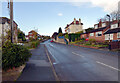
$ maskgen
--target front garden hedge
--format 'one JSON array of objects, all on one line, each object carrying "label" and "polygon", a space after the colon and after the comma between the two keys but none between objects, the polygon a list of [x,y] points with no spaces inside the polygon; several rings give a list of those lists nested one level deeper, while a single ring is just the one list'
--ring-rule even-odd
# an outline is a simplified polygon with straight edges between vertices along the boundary
[{"label": "front garden hedge", "polygon": [[2,69],[5,70],[11,69],[15,67],[15,68],[20,66],[24,64],[25,64],[26,60],[27,62],[28,60],[31,55],[30,51],[25,47],[20,45],[18,45],[8,42],[6,42],[2,47]]}]

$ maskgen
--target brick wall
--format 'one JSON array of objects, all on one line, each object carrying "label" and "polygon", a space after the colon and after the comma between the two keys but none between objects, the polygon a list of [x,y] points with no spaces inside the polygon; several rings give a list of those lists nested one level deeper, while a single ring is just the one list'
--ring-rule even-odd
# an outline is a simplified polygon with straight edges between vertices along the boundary
[{"label": "brick wall", "polygon": [[117,33],[114,33],[113,36],[113,40],[117,40],[120,39],[120,38],[117,38]]}]

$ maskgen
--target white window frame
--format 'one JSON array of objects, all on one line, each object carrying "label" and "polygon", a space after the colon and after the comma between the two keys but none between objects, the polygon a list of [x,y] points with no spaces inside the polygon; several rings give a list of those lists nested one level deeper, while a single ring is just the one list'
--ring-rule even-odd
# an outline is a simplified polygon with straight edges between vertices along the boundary
[{"label": "white window frame", "polygon": [[90,33],[90,36],[94,36],[94,33]]},{"label": "white window frame", "polygon": [[106,25],[106,23],[102,23],[102,27],[105,27]]},{"label": "white window frame", "polygon": [[94,25],[96,26],[93,28],[98,29],[98,25]]},{"label": "white window frame", "polygon": [[111,29],[119,28],[118,27],[118,23],[114,24],[111,25]]},{"label": "white window frame", "polygon": [[[102,35],[102,31],[98,31],[100,32],[96,32],[96,37],[101,37]],[[101,36],[98,36],[98,34],[101,34]]]},{"label": "white window frame", "polygon": [[109,40],[109,34],[105,34],[105,40]]},{"label": "white window frame", "polygon": [[117,33],[117,38],[120,38],[120,32]]},{"label": "white window frame", "polygon": [[110,40],[113,40],[113,34],[110,34]]}]

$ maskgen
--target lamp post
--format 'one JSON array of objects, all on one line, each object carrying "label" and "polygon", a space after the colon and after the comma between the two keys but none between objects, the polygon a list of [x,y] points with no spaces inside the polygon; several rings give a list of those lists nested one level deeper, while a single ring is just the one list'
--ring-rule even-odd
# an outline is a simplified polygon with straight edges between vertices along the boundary
[{"label": "lamp post", "polygon": [[[110,29],[110,18],[111,18],[109,14],[108,14],[105,16],[109,17],[109,31]],[[110,33],[109,36],[109,50],[111,50],[110,39]]]}]

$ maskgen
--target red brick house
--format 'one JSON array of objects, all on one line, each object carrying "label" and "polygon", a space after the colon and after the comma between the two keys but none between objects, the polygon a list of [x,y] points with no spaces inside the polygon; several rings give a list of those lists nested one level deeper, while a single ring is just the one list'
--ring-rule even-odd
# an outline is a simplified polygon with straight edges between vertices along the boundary
[{"label": "red brick house", "polygon": [[89,32],[81,34],[80,38],[81,37],[82,38],[95,39],[96,41],[103,42],[107,40],[108,41],[109,40],[113,41],[111,40],[120,40],[120,22],[117,21],[119,20],[115,20],[111,22],[110,21],[110,25],[109,27],[109,22],[101,22],[101,21],[97,24],[94,25],[94,30],[92,30]]},{"label": "red brick house", "polygon": [[81,34],[81,38],[95,39],[97,41],[101,42],[105,41],[105,37],[104,33],[109,29],[109,22],[108,21],[104,22],[102,22],[101,19],[99,23],[94,25],[94,29],[86,33]]},{"label": "red brick house", "polygon": [[111,23],[111,27],[108,31],[104,33],[105,37],[105,40],[120,40],[120,22],[117,21],[119,20],[116,20]]},{"label": "red brick house", "polygon": [[32,30],[33,31],[28,32],[28,36],[25,37],[28,38],[30,40],[31,39],[35,39],[35,41],[38,37],[38,33],[36,31]]},{"label": "red brick house", "polygon": [[80,36],[80,38],[86,38],[84,39],[88,38],[88,33],[82,33]]}]

